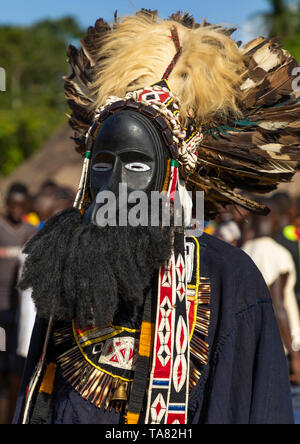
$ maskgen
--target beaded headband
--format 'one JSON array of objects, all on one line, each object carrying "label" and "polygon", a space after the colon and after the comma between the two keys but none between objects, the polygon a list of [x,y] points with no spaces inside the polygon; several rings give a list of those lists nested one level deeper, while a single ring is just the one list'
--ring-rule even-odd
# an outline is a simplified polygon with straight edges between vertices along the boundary
[{"label": "beaded headband", "polygon": [[127,93],[124,99],[112,96],[107,100],[106,104],[96,111],[96,117],[94,122],[87,135],[87,147],[90,151],[95,138],[103,122],[111,115],[121,110],[129,109],[140,113],[150,118],[155,125],[160,131],[165,142],[173,158],[179,161],[179,165],[181,165],[185,174],[190,175],[196,167],[197,163],[197,148],[200,144],[203,138],[202,133],[194,129],[194,125],[190,124],[187,129],[182,127],[179,114],[180,104],[178,99],[174,97],[170,90],[166,80],[163,80],[147,88]]}]

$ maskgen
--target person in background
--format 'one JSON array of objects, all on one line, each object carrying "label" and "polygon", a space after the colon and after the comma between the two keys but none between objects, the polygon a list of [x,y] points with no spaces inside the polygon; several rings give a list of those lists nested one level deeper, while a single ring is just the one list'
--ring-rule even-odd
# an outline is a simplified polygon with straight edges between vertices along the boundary
[{"label": "person in background", "polygon": [[[283,193],[278,193],[273,196],[273,203],[275,206],[273,213],[277,219],[281,222],[274,236],[277,241],[286,248],[287,248],[292,255],[296,270],[296,279],[294,288],[295,290],[298,306],[300,302],[300,198],[294,199]],[[295,420],[296,424],[300,424],[300,385],[292,385],[291,387],[293,403],[295,415]],[[292,314],[294,317],[298,308],[299,307],[295,307]],[[298,338],[300,333],[300,329],[294,331],[298,334]]]},{"label": "person in background", "polygon": [[272,210],[270,216],[273,222],[274,236],[276,236],[279,232],[292,223],[295,213],[295,201],[288,193],[282,192],[278,192],[273,194],[269,201],[270,205],[272,206]]},{"label": "person in background", "polygon": [[18,297],[17,284],[19,265],[19,255],[23,246],[36,232],[36,228],[29,224],[23,221],[24,215],[28,213],[30,202],[30,196],[28,190],[24,184],[16,183],[9,188],[6,199],[6,211],[4,216],[0,217],[0,327],[4,329],[6,334],[6,352],[0,352],[0,423],[5,424],[10,423],[13,415],[16,400],[25,360],[17,354],[18,327],[19,313],[19,301]]},{"label": "person in background", "polygon": [[214,236],[221,240],[225,241],[233,246],[237,247],[240,245],[242,234],[238,224],[233,218],[232,212],[228,212],[223,214],[219,225],[214,234]]},{"label": "person in background", "polygon": [[[227,206],[225,211],[223,210],[218,217],[218,223],[215,229],[214,233],[212,233],[215,237],[228,243],[235,247],[240,248],[247,239],[246,237],[249,231],[248,228],[249,220],[251,219],[251,215],[247,209],[233,205]],[[242,194],[247,197],[246,193]]]},{"label": "person in background", "polygon": [[242,246],[243,250],[250,256],[260,270],[270,290],[274,308],[280,331],[283,343],[285,347],[290,366],[290,377],[295,417],[295,423],[300,424],[299,398],[298,393],[300,386],[300,370],[299,335],[300,320],[299,311],[294,290],[296,279],[296,272],[294,262],[292,256],[288,250],[273,239],[274,225],[279,220],[271,214],[273,208],[275,212],[274,202],[273,198],[263,202],[272,210],[268,217],[252,216],[249,232],[250,239]]},{"label": "person in background", "polygon": [[[276,241],[288,249],[291,254],[293,258],[296,270],[297,277],[295,287],[295,291],[298,303],[300,305],[300,196],[294,200],[289,210],[288,225],[282,227],[275,237]],[[282,213],[282,208],[278,204],[277,209],[278,213]]]},{"label": "person in background", "polygon": [[[49,207],[53,208],[53,196],[57,191],[59,187],[58,187],[57,183],[50,179],[46,179],[42,184],[39,189],[38,193],[34,196],[32,206],[32,212],[23,219],[34,225],[39,229],[44,225],[44,221],[48,218],[48,210],[51,214],[53,209],[49,210],[48,209]],[[39,214],[36,211],[36,207],[39,207],[43,217],[41,219]],[[40,203],[36,204],[37,200]]]},{"label": "person in background", "polygon": [[[61,187],[51,181],[46,181],[42,186],[38,195],[36,196],[34,206],[35,213],[40,221],[37,229],[41,229],[47,220],[51,217],[63,210],[72,207],[75,198],[73,190],[66,187]],[[20,317],[18,339],[18,354],[26,359],[27,356],[31,335],[35,319],[36,311],[34,304],[31,297],[31,289],[24,291],[20,291],[21,299],[20,310]],[[20,258],[21,267],[20,274],[21,275],[25,259],[25,255],[21,253]]]},{"label": "person in background", "polygon": [[50,179],[46,179],[42,184],[39,190],[38,195],[44,195],[44,196],[53,194],[59,187],[57,183]]},{"label": "person in background", "polygon": [[72,207],[75,199],[75,194],[73,190],[66,187],[56,185],[52,187],[53,188],[48,187],[40,192],[35,198],[34,209],[40,220],[39,229],[42,228],[46,221],[53,216],[58,213],[68,208]]},{"label": "person in background", "polygon": [[[19,298],[20,302],[19,313],[18,334],[17,349],[17,355],[21,357],[26,360],[28,353],[29,346],[36,315],[36,311],[35,306],[32,299],[32,292],[30,288],[24,291],[19,289]],[[20,253],[19,260],[20,264],[19,273],[19,278],[22,275],[26,256],[24,253]]]}]

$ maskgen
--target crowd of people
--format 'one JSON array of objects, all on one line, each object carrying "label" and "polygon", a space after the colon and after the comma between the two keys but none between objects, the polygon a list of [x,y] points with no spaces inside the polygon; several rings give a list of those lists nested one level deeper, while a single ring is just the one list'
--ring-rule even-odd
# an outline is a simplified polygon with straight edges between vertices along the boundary
[{"label": "crowd of people", "polygon": [[269,216],[260,216],[251,214],[242,208],[232,207],[219,216],[218,220],[208,223],[206,227],[207,232],[235,246],[243,249],[252,259],[262,274],[271,294],[275,313],[289,364],[291,387],[296,423],[300,425],[300,318],[299,314],[300,294],[300,197],[292,198],[286,193],[278,192],[270,197],[256,199],[260,204],[270,208]]},{"label": "crowd of people", "polygon": [[[296,423],[300,423],[300,319],[299,311],[300,297],[300,198],[292,198],[286,193],[278,192],[271,197],[260,199],[260,204],[266,206],[271,210],[268,216],[264,217],[251,214],[247,211],[233,206],[225,210],[216,220],[206,223],[206,232],[244,250],[253,260],[261,272],[270,291],[283,343],[285,348],[290,371],[291,388],[294,404]],[[0,352],[0,424],[11,423],[18,391],[26,358],[35,317],[35,308],[32,302],[30,292],[18,292],[17,285],[24,260],[21,249],[27,240],[40,230],[48,219],[59,212],[72,206],[74,199],[74,191],[60,186],[51,181],[46,181],[35,196],[31,196],[26,186],[19,183],[13,184],[8,191],[5,203],[5,212],[0,218],[0,327],[5,336],[4,353]]]},{"label": "crowd of people", "polygon": [[58,185],[52,181],[45,181],[36,195],[32,196],[25,185],[20,183],[13,183],[7,193],[5,200],[5,212],[0,218],[0,327],[1,331],[0,372],[0,424],[10,424],[14,413],[16,400],[27,354],[32,330],[35,318],[35,308],[31,299],[30,292],[19,292],[17,286],[18,279],[20,275],[24,258],[22,254],[22,247],[44,224],[50,217],[63,210],[72,206],[74,201],[74,194],[73,190]]}]

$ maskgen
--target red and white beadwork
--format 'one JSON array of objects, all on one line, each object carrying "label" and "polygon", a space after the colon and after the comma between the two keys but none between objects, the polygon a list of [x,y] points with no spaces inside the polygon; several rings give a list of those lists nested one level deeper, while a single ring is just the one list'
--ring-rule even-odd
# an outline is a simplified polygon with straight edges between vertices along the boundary
[{"label": "red and white beadwork", "polygon": [[186,291],[185,272],[185,265],[184,260],[181,254],[179,254],[176,265],[176,269],[177,277],[178,280],[176,292],[179,299],[182,302],[186,295]]},{"label": "red and white beadwork", "polygon": [[188,365],[187,360],[185,355],[188,346],[189,338],[189,334],[188,327],[183,317],[181,315],[177,324],[175,342],[177,355],[174,362],[173,369],[173,381],[176,392],[180,392],[186,382],[187,376],[188,370],[187,372]]},{"label": "red and white beadwork", "polygon": [[111,338],[105,341],[104,346],[102,350],[100,358],[98,362],[100,365],[105,364],[109,365],[113,367],[120,368],[127,370],[133,370],[135,369],[138,353],[138,343],[135,338],[131,337],[119,337],[117,338]]}]

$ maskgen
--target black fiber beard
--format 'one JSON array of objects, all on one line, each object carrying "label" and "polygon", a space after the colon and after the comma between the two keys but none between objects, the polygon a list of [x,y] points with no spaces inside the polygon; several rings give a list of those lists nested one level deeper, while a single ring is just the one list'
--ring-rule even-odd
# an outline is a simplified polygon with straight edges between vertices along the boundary
[{"label": "black fiber beard", "polygon": [[93,324],[101,328],[110,324],[121,305],[132,304],[138,307],[143,305],[145,295],[153,285],[151,281],[159,267],[169,258],[171,250],[171,229],[155,227],[107,227],[101,228],[95,225],[84,223],[83,218],[77,209],[69,209],[55,216],[47,222],[40,232],[25,245],[24,253],[28,255],[19,287],[23,290],[31,288],[33,298],[39,317],[48,319],[52,316],[57,320],[69,321],[75,319],[81,328]]}]

